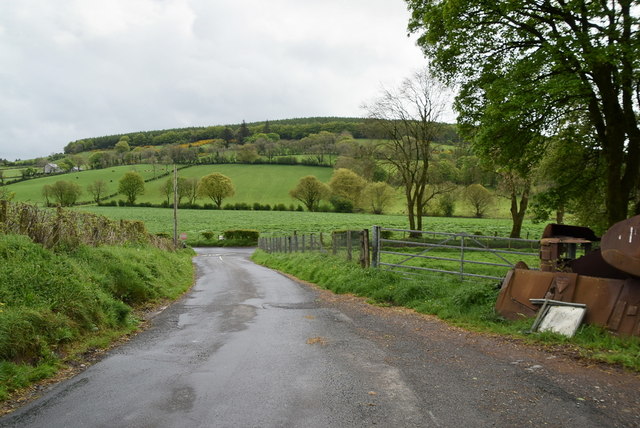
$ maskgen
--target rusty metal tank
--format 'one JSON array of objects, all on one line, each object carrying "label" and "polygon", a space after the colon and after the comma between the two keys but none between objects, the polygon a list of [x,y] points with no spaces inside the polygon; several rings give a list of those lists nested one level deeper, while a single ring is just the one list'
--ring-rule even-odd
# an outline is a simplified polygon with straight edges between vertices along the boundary
[{"label": "rusty metal tank", "polygon": [[[587,304],[587,310],[584,322],[603,326],[615,333],[640,336],[640,216],[635,216],[612,226],[600,240],[589,228],[560,225],[548,225],[542,236],[540,254],[541,263],[540,271],[517,268],[509,271],[503,281],[496,305],[496,310],[507,319],[535,316],[539,308],[530,299],[551,299],[560,301]],[[593,249],[599,240],[601,248]],[[585,255],[576,257],[581,250]]]}]

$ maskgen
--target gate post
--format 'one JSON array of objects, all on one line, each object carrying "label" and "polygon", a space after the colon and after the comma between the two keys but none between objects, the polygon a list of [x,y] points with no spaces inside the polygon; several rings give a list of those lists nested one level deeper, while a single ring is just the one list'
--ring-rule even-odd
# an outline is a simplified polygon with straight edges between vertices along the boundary
[{"label": "gate post", "polygon": [[360,259],[361,265],[364,269],[370,266],[369,240],[369,233],[368,229],[363,229],[361,233],[361,242]]},{"label": "gate post", "polygon": [[460,279],[463,280],[464,278],[464,264],[465,244],[465,237],[464,233],[460,235],[461,239],[461,244],[460,242],[461,247],[461,251],[460,260],[461,263],[460,268]]},{"label": "gate post", "polygon": [[380,247],[380,226],[373,226],[372,247],[372,256],[371,265],[374,269],[379,267],[380,253],[379,255]]}]

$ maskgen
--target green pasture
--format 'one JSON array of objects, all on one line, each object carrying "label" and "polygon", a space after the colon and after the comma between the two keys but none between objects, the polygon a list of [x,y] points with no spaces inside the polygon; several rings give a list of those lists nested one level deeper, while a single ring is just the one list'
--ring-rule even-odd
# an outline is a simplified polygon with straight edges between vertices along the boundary
[{"label": "green pasture", "polygon": [[[300,203],[289,196],[289,191],[296,186],[300,178],[309,175],[316,176],[320,181],[328,183],[333,173],[333,169],[326,167],[294,165],[268,165],[223,164],[219,165],[203,165],[187,167],[179,170],[179,176],[187,178],[200,178],[215,171],[230,177],[236,189],[236,194],[232,197],[225,199],[224,204],[245,203],[252,205],[256,203],[273,205],[282,204],[288,207],[292,204],[297,207]],[[91,196],[86,189],[88,185],[98,180],[103,180],[107,185],[106,195],[117,193],[118,182],[125,173],[131,170],[139,172],[145,180],[150,180],[145,183],[145,193],[137,198],[137,202],[159,204],[165,200],[165,195],[161,189],[170,176],[166,176],[153,180],[158,176],[171,171],[172,167],[164,165],[138,164],[139,165],[122,166],[41,177],[9,185],[8,189],[16,194],[15,200],[20,202],[43,203],[42,190],[45,185],[50,185],[60,180],[77,182],[83,191],[79,202],[91,202]],[[494,204],[486,213],[486,217],[509,219],[509,201],[505,198],[496,197]],[[406,214],[402,190],[398,189],[396,198],[385,211],[389,214]],[[462,217],[470,217],[473,213],[471,207],[459,196],[455,204],[454,215]],[[115,201],[125,199],[121,194],[110,199]],[[198,204],[211,203],[210,200],[198,199]],[[430,206],[429,211],[434,211]]]},{"label": "green pasture", "polygon": [[[288,206],[292,203],[297,206],[298,202],[289,196],[289,190],[295,187],[300,178],[309,175],[316,176],[320,181],[328,182],[333,172],[332,168],[309,166],[267,165],[225,164],[215,165],[200,165],[183,169],[178,172],[180,177],[191,178],[199,178],[215,172],[223,174],[231,178],[236,190],[235,196],[224,200],[223,204],[241,202],[251,204],[256,203],[273,205],[282,203]],[[165,198],[164,193],[160,190],[167,178],[145,183],[145,194],[138,198],[138,202],[150,202],[156,204],[161,203]],[[211,200],[198,199],[198,204],[211,203]],[[116,199],[123,199],[119,195]]]},{"label": "green pasture", "polygon": [[[256,229],[264,236],[277,236],[294,232],[309,233],[330,232],[334,230],[370,228],[374,225],[390,228],[404,229],[408,228],[407,217],[400,215],[384,215],[272,211],[182,210],[178,211],[179,232],[188,233],[188,240],[196,240],[202,231],[212,231],[218,234],[231,229]],[[173,210],[165,208],[115,207],[84,206],[76,209],[103,215],[116,220],[123,219],[140,220],[145,222],[151,233],[173,233]],[[506,219],[447,218],[441,217],[424,217],[424,230],[455,233],[461,232],[507,237],[511,229],[511,221]],[[544,225],[525,221],[523,229],[523,238],[529,233],[530,238],[536,239],[540,236]]]},{"label": "green pasture", "polygon": [[79,201],[90,201],[92,198],[86,189],[88,185],[97,180],[103,180],[107,185],[107,194],[111,194],[117,192],[118,182],[125,173],[132,170],[137,171],[146,180],[151,179],[155,176],[164,173],[167,168],[163,165],[156,165],[154,170],[154,166],[149,164],[120,166],[101,169],[90,170],[61,174],[50,175],[28,180],[6,186],[10,191],[15,192],[15,201],[21,202],[40,203],[44,203],[44,199],[42,196],[42,190],[45,185],[51,185],[60,180],[75,182],[80,186],[83,192]]},{"label": "green pasture", "polygon": [[0,168],[0,172],[1,170],[3,175],[4,180],[10,180],[23,177],[22,176],[22,172],[21,171],[26,168]]}]

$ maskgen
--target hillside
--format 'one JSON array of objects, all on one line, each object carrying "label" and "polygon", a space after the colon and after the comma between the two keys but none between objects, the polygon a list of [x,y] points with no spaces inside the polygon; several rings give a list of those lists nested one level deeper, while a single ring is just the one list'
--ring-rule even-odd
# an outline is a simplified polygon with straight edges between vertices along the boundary
[{"label": "hillside", "polygon": [[[273,205],[281,203],[287,206],[295,202],[288,194],[301,178],[307,175],[313,175],[323,182],[327,182],[333,172],[332,168],[322,167],[278,165],[255,165],[230,164],[226,165],[199,165],[181,169],[178,176],[188,178],[199,178],[214,172],[219,172],[230,177],[236,188],[235,196],[224,201],[231,203],[239,202],[269,204]],[[42,192],[43,187],[61,180],[73,181],[79,185],[83,191],[79,201],[91,201],[91,196],[87,191],[87,186],[97,180],[103,180],[107,186],[107,194],[116,194],[118,186],[118,181],[127,171],[134,170],[141,174],[145,180],[149,180],[145,185],[145,194],[140,197],[138,201],[159,204],[163,201],[164,197],[160,189],[168,178],[152,179],[168,171],[167,167],[147,164],[138,164],[83,171],[59,175],[46,176],[8,185],[8,189],[16,194],[15,201],[23,202],[44,203]],[[120,195],[110,199],[115,200],[124,198]],[[200,199],[201,203],[208,202]]]}]

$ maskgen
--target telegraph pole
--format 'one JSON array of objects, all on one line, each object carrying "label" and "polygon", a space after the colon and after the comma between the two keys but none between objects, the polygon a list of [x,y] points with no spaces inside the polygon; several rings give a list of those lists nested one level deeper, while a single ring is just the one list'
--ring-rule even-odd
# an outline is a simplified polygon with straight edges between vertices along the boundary
[{"label": "telegraph pole", "polygon": [[173,180],[173,193],[174,223],[173,238],[174,248],[177,249],[178,247],[178,218],[177,213],[178,209],[178,205],[177,172],[177,167],[174,163]]}]

